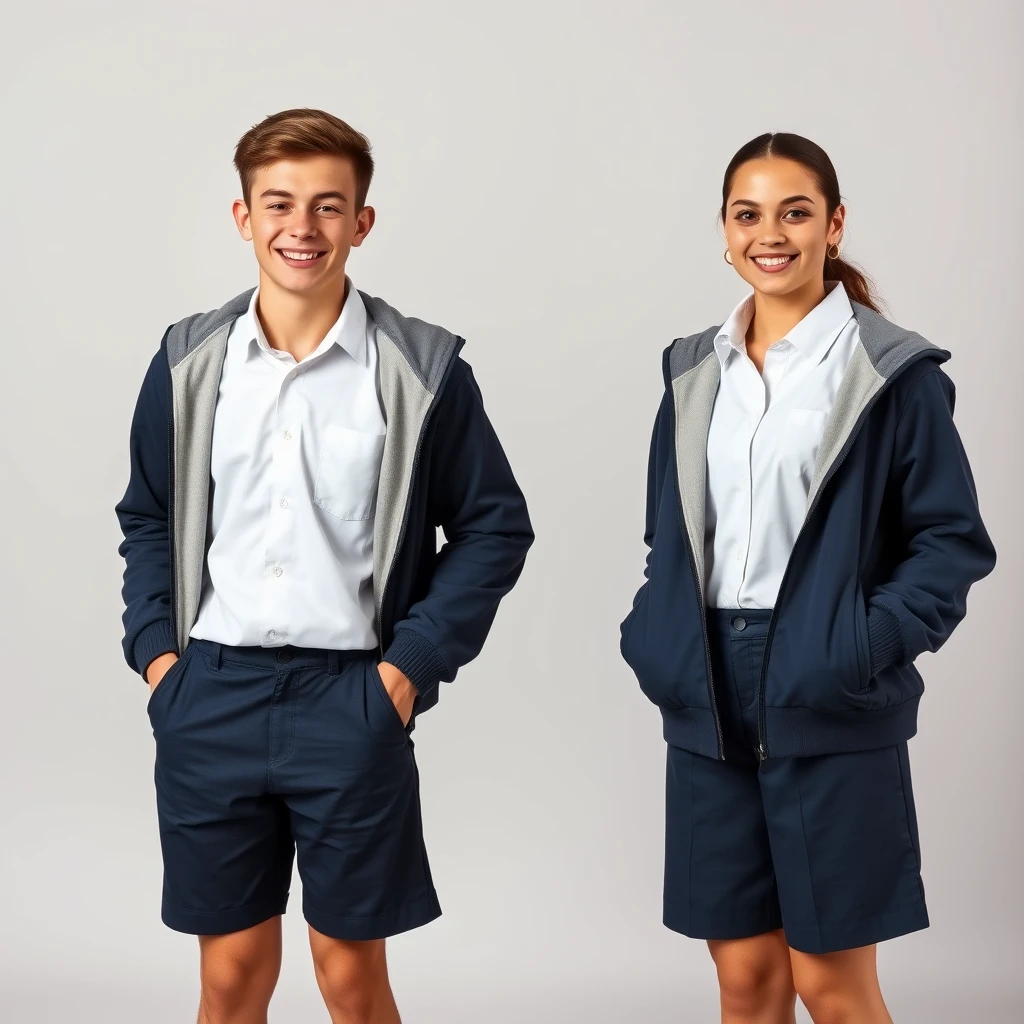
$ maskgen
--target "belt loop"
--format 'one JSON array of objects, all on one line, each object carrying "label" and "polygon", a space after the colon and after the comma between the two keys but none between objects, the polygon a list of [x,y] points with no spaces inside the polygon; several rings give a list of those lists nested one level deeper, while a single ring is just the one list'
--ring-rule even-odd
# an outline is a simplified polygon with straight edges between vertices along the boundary
[{"label": "belt loop", "polygon": [[337,675],[340,670],[340,661],[339,652],[334,649],[328,650],[328,671],[330,675]]},{"label": "belt loop", "polygon": [[213,642],[213,657],[214,667],[219,670],[221,666],[221,662],[222,644],[219,642]]}]

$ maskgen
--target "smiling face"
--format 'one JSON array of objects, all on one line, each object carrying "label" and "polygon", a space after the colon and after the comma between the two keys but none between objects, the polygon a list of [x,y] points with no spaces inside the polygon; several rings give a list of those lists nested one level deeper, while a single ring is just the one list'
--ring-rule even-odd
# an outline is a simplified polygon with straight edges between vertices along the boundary
[{"label": "smiling face", "polygon": [[739,166],[734,174],[724,212],[723,222],[730,258],[737,272],[756,292],[777,297],[824,291],[823,270],[828,248],[842,237],[845,211],[841,203],[830,216],[826,202],[813,175],[801,163],[784,158],[768,157],[749,160]]},{"label": "smiling face", "polygon": [[267,282],[284,291],[303,294],[310,298],[328,294],[335,296],[344,290],[345,267],[351,247],[360,246],[374,223],[374,210],[368,206],[356,210],[357,181],[351,160],[334,155],[314,155],[280,160],[256,171],[252,178],[250,207],[242,200],[236,200],[232,210],[241,236],[252,243],[260,269],[261,289]]}]

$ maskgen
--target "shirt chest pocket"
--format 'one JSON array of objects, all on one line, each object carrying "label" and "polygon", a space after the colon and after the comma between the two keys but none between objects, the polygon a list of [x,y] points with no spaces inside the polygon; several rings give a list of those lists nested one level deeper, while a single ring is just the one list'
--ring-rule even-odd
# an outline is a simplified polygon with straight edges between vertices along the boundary
[{"label": "shirt chest pocket", "polygon": [[328,423],[325,430],[318,463],[313,503],[339,520],[354,521],[371,519],[374,514],[379,475],[386,435],[357,430]]},{"label": "shirt chest pocket", "polygon": [[813,476],[818,452],[829,416],[828,412],[813,409],[795,408],[790,410],[782,429],[778,454],[781,468],[786,472],[799,476],[805,488],[808,487]]}]

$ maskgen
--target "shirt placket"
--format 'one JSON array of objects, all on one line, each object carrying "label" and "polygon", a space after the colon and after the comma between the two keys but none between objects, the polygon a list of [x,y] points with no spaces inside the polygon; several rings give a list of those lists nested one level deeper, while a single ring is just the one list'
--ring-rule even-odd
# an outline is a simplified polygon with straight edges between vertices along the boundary
[{"label": "shirt placket", "polygon": [[[759,408],[748,445],[746,542],[741,577],[737,590],[736,603],[741,607],[746,587],[752,541],[753,497],[755,470],[754,438],[767,413],[778,399],[780,386],[790,359],[791,347],[786,344],[769,347],[766,353],[761,373],[756,375],[756,385],[752,382],[752,395],[756,386]],[[758,494],[759,503],[770,500],[770,495]]]},{"label": "shirt placket", "polygon": [[294,389],[295,374],[291,370],[282,377],[274,410],[273,438],[271,446],[269,505],[267,515],[264,573],[264,613],[263,644],[272,646],[290,642],[290,627],[287,594],[294,542],[294,503],[297,495],[296,481],[302,479],[301,464],[303,436],[299,419],[293,413],[296,408]]},{"label": "shirt placket", "polygon": [[746,466],[744,495],[745,503],[742,535],[744,539],[742,546],[737,546],[734,555],[736,566],[735,604],[742,608],[742,596],[746,580],[746,572],[750,549],[753,500],[753,441],[765,411],[766,401],[766,390],[761,375],[746,355],[746,363],[738,368],[742,370],[743,384],[741,391],[741,402],[744,428],[742,436],[746,446]]}]

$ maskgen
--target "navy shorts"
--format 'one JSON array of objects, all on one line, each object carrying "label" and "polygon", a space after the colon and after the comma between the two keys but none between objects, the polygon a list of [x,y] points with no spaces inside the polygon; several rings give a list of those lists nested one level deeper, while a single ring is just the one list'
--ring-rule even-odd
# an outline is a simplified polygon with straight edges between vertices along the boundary
[{"label": "navy shorts", "polygon": [[719,761],[670,746],[668,750],[664,924],[695,939],[739,939],[782,928],[789,946],[805,953],[824,953],[867,945],[929,926],[921,877],[917,827],[906,743],[868,751],[760,761],[757,756],[757,691],[770,611],[712,609],[707,612],[712,667],[727,759]]},{"label": "navy shorts", "polygon": [[194,639],[152,692],[148,707],[156,744],[155,784],[164,869],[162,919],[171,929],[194,934],[227,934],[285,913],[296,855],[306,921],[319,932],[342,940],[380,939],[424,924],[441,915],[425,852],[413,742],[379,677],[376,652],[335,652],[295,648],[232,647]]}]

